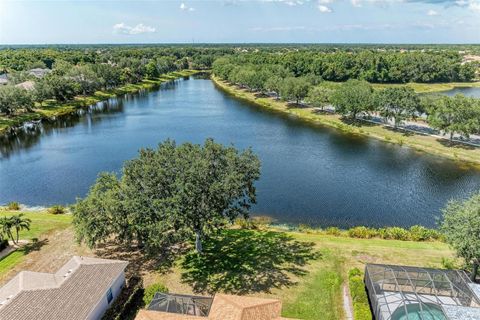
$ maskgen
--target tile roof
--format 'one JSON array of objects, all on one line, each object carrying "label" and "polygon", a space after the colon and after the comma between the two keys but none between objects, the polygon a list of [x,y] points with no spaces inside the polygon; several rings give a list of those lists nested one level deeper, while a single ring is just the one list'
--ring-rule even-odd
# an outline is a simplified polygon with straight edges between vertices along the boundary
[{"label": "tile roof", "polygon": [[54,274],[30,272],[21,272],[3,287],[0,290],[0,319],[17,320],[84,320],[99,303],[113,283],[124,270],[128,263],[123,261],[110,260],[91,258],[74,257]]}]

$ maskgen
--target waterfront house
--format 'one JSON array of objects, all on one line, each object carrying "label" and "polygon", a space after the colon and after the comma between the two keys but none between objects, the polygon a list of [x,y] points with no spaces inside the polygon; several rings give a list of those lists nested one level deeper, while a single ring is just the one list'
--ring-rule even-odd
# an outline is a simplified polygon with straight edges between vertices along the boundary
[{"label": "waterfront house", "polygon": [[162,293],[156,293],[152,301],[147,308],[140,311],[135,320],[241,320],[294,320],[280,317],[282,306],[281,300],[273,299],[267,299],[221,294],[217,294],[213,297],[194,296]]},{"label": "waterfront house", "polygon": [[472,282],[463,270],[450,270],[390,265],[368,264],[365,269],[365,282],[373,313],[377,320],[417,319],[422,320],[480,320],[480,285]]},{"label": "waterfront house", "polygon": [[124,271],[128,263],[124,261],[75,256],[55,273],[47,273],[23,271],[18,274],[0,289],[0,319],[19,320],[99,320],[121,291],[125,282],[125,275]]},{"label": "waterfront house", "polygon": [[28,91],[31,91],[35,89],[35,82],[34,82],[30,80],[14,85],[17,87],[24,89]]}]

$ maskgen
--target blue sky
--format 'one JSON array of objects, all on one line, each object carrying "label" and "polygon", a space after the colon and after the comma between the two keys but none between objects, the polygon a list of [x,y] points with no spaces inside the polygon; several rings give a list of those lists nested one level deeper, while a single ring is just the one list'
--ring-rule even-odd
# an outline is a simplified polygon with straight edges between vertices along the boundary
[{"label": "blue sky", "polygon": [[92,43],[133,43],[250,42],[381,43],[480,43],[480,0],[207,0],[138,0],[134,1],[120,0],[0,0],[0,44]]}]

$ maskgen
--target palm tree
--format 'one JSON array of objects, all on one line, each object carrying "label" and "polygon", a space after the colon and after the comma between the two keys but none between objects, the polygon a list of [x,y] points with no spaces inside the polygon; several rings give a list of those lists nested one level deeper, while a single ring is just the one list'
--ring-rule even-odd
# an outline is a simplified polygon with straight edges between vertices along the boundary
[{"label": "palm tree", "polygon": [[13,241],[15,241],[11,232],[12,226],[12,222],[10,218],[3,216],[5,217],[0,218],[0,230],[3,238],[4,234],[5,235]]},{"label": "palm tree", "polygon": [[15,241],[12,236],[12,241],[16,244],[18,244],[19,238],[19,231],[22,230],[30,230],[31,219],[27,218],[25,218],[23,213],[19,213],[21,214],[11,216],[9,220],[10,220],[11,226],[10,228],[14,228],[16,232],[16,241]]}]

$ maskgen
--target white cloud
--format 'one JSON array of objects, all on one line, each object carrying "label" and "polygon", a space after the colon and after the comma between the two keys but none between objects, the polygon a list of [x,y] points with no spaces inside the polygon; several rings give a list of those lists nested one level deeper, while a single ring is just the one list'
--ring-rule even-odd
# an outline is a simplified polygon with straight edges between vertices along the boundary
[{"label": "white cloud", "polygon": [[259,0],[262,2],[278,3],[282,3],[287,5],[289,6],[293,6],[302,5],[306,2],[308,2],[311,0]]},{"label": "white cloud", "polygon": [[431,9],[429,11],[428,9],[427,15],[430,16],[438,16],[439,14],[439,12]]},{"label": "white cloud", "polygon": [[145,25],[142,23],[140,23],[133,27],[125,24],[124,22],[116,24],[113,27],[114,33],[121,34],[130,35],[134,35],[147,33],[151,33],[155,32],[156,29],[153,27]]},{"label": "white cloud", "polygon": [[187,6],[185,3],[181,3],[180,8],[181,10],[186,11],[195,11],[195,8]]},{"label": "white cloud", "polygon": [[320,12],[323,13],[330,13],[334,11],[330,8],[324,5],[320,4],[317,7]]},{"label": "white cloud", "polygon": [[318,3],[321,4],[329,4],[334,2],[334,0],[318,0]]}]

